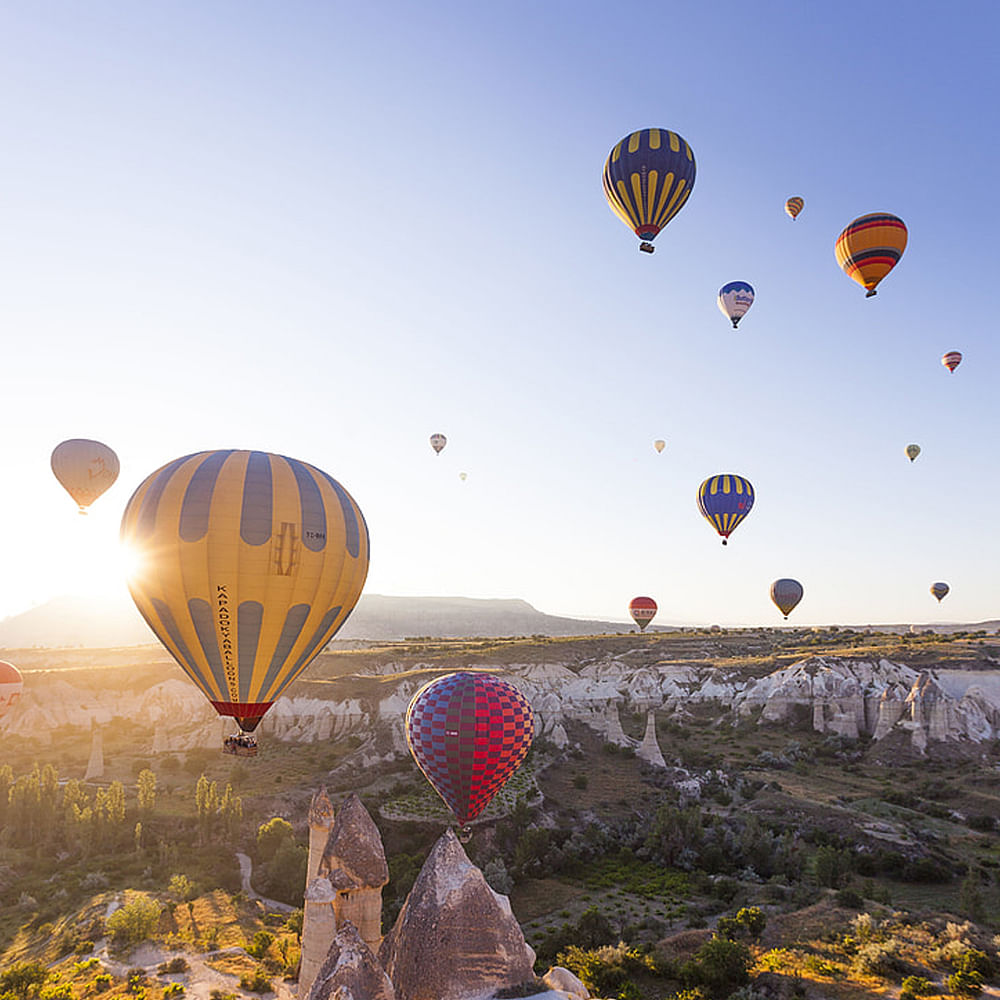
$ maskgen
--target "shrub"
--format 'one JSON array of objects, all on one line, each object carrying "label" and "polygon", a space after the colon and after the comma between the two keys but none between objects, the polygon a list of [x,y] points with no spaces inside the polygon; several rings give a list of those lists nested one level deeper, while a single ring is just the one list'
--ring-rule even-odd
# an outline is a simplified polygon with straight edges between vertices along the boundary
[{"label": "shrub", "polygon": [[557,956],[556,963],[577,975],[592,994],[599,996],[620,996],[620,990],[628,984],[630,975],[637,973],[648,973],[655,970],[652,958],[627,945],[623,941],[614,946],[608,945],[588,951],[573,944]]},{"label": "shrub", "polygon": [[849,909],[861,909],[863,905],[863,900],[860,894],[854,890],[849,888],[844,888],[837,891],[835,899],[837,906]]},{"label": "shrub", "polygon": [[95,992],[103,992],[110,988],[112,983],[112,976],[107,973],[101,973],[94,977],[93,985]]},{"label": "shrub", "polygon": [[160,964],[157,971],[161,974],[174,974],[187,972],[190,968],[189,964],[183,956],[178,955],[166,962]]},{"label": "shrub", "polygon": [[900,969],[899,944],[895,937],[883,942],[871,941],[863,945],[859,948],[854,960],[855,966],[861,973],[887,978],[891,976]]},{"label": "shrub", "polygon": [[74,993],[71,984],[67,982],[63,983],[61,982],[47,985],[42,987],[38,995],[40,1000],[74,1000]]},{"label": "shrub", "polygon": [[46,980],[48,974],[47,969],[42,963],[31,961],[22,961],[15,964],[0,974],[0,994],[9,993],[19,998],[25,998]]},{"label": "shrub", "polygon": [[183,985],[175,982],[167,985],[163,990],[163,994],[164,1000],[171,1000],[171,998],[178,998],[184,996],[185,990]]},{"label": "shrub", "polygon": [[253,957],[259,959],[263,959],[274,939],[274,935],[265,930],[255,932],[252,944],[248,945],[246,948],[247,953]]},{"label": "shrub", "polygon": [[723,997],[749,981],[749,971],[752,961],[749,950],[744,944],[715,936],[701,946],[691,960],[683,964],[680,975],[688,987],[702,987],[711,997]]},{"label": "shrub", "polygon": [[272,991],[272,985],[263,969],[258,968],[252,973],[248,973],[241,976],[240,981],[240,988],[249,992],[264,993]]},{"label": "shrub", "polygon": [[755,940],[759,939],[766,927],[767,921],[766,915],[760,907],[754,906],[750,907],[744,907],[737,911],[735,919],[737,923],[749,936]]},{"label": "shrub", "polygon": [[980,973],[973,971],[968,972],[962,971],[957,971],[948,976],[947,982],[948,989],[952,994],[977,995],[982,992],[983,978]]},{"label": "shrub", "polygon": [[904,978],[901,985],[900,1000],[911,1000],[916,997],[928,995],[934,992],[934,986],[929,980],[920,976],[912,975]]}]

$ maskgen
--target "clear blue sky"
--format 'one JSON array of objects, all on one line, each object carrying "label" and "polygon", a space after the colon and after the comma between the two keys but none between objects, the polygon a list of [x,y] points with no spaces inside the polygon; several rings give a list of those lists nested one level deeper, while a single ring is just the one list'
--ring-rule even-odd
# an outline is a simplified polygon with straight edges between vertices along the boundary
[{"label": "clear blue sky", "polygon": [[[0,16],[0,316],[5,348],[4,564],[0,616],[68,591],[116,586],[114,550],[121,511],[134,486],[164,461],[202,448],[241,447],[278,451],[314,463],[339,479],[363,507],[373,539],[369,593],[523,597],[550,613],[621,618],[632,595],[656,597],[662,622],[780,623],[767,591],[776,576],[798,577],[807,594],[794,617],[800,623],[977,620],[1000,615],[994,584],[1000,549],[993,506],[999,489],[995,283],[998,8],[991,4],[618,3],[92,3],[10,4]],[[604,201],[599,175],[610,147],[630,130],[669,127],[690,141],[699,167],[693,196],[646,256]],[[834,263],[833,240],[853,217],[878,210],[904,218],[911,238],[902,261],[871,300]],[[65,437],[98,437],[119,452],[122,476],[85,523],[49,472],[50,449]],[[701,479],[726,470],[751,478],[758,504],[725,549],[694,506]],[[733,278],[752,282],[758,299],[736,333],[715,307],[717,288]],[[807,201],[795,224],[781,210],[793,193]],[[953,592],[939,608],[927,588],[946,579]],[[953,348],[966,358],[952,377],[939,362]],[[450,438],[440,457],[427,444],[436,430]],[[924,451],[911,466],[902,450],[912,440]]]}]

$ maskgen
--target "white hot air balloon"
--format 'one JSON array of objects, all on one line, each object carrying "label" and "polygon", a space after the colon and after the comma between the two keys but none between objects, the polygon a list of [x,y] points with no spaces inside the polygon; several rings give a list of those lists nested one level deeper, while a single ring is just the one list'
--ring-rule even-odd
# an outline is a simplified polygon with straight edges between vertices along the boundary
[{"label": "white hot air balloon", "polygon": [[52,452],[51,465],[53,473],[77,504],[81,514],[87,514],[86,509],[116,481],[119,473],[119,461],[114,451],[102,442],[85,439],[72,439],[61,442]]}]

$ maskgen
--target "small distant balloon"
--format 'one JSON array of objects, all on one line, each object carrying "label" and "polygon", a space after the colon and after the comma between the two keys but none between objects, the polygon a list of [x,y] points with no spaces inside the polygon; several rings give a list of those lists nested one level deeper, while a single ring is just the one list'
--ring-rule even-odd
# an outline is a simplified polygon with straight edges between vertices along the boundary
[{"label": "small distant balloon", "polygon": [[911,462],[912,462],[918,457],[921,452],[920,446],[916,444],[908,444],[905,449],[905,453]]},{"label": "small distant balloon", "polygon": [[873,213],[855,219],[842,232],[835,243],[835,255],[837,262],[847,275],[866,289],[866,298],[876,295],[876,287],[899,261],[906,247],[908,235],[906,226],[900,218],[888,213]]},{"label": "small distant balloon", "polygon": [[737,329],[740,321],[754,302],[754,289],[749,283],[741,281],[734,281],[726,284],[719,291],[717,301],[721,312],[730,319],[733,328]]},{"label": "small distant balloon", "polygon": [[782,578],[773,582],[770,589],[771,600],[778,608],[786,620],[791,612],[802,599],[804,592],[802,585],[796,580],[788,578]]},{"label": "small distant balloon", "polygon": [[951,351],[944,354],[941,360],[943,365],[948,369],[950,373],[954,373],[955,370],[961,362],[963,357],[961,353],[957,351]]},{"label": "small distant balloon", "polygon": [[794,221],[804,207],[804,198],[795,196],[788,199],[785,204],[785,211]]},{"label": "small distant balloon", "polygon": [[466,481],[467,477],[467,473],[463,472],[459,473],[459,475],[460,481]]},{"label": "small distant balloon", "polygon": [[612,210],[640,239],[640,250],[651,254],[655,250],[652,241],[686,203],[695,182],[696,168],[693,152],[687,142],[676,133],[660,128],[648,128],[631,133],[615,145],[608,156],[603,173],[604,193]]},{"label": "small distant balloon", "polygon": [[755,497],[753,487],[747,479],[733,474],[719,474],[704,481],[699,488],[697,498],[698,508],[702,514],[717,531],[722,538],[722,544],[726,545],[729,536],[751,511]]},{"label": "small distant balloon", "polygon": [[19,670],[12,664],[6,661],[0,661],[0,719],[19,701],[23,686],[23,679]]},{"label": "small distant balloon", "polygon": [[654,440],[654,447],[657,453],[661,453],[664,449],[666,444],[665,440],[661,439]]},{"label": "small distant balloon", "polygon": [[447,439],[445,435],[439,433],[431,434],[430,441],[431,446],[437,454],[440,454],[447,443]]},{"label": "small distant balloon", "polygon": [[51,468],[57,479],[78,505],[80,514],[87,514],[87,508],[115,482],[119,473],[119,461],[114,451],[103,443],[87,439],[70,439],[58,444],[51,454]]},{"label": "small distant balloon", "polygon": [[646,627],[655,616],[657,612],[657,604],[652,598],[644,596],[634,597],[628,608],[633,619],[639,627],[640,631],[644,631]]},{"label": "small distant balloon", "polygon": [[949,592],[950,588],[948,584],[944,582],[935,582],[930,586],[930,591],[937,600],[940,603]]}]

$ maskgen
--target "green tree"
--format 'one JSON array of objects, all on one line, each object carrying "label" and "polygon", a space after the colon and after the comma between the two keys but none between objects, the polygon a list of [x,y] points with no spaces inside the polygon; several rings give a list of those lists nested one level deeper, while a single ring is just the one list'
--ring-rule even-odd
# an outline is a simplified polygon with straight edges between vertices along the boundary
[{"label": "green tree", "polygon": [[758,940],[766,927],[767,921],[766,915],[760,907],[754,906],[740,908],[736,914],[735,920],[745,932],[754,940]]},{"label": "green tree", "polygon": [[273,859],[281,846],[286,841],[294,841],[294,832],[290,822],[279,817],[275,817],[258,827],[256,840],[259,859],[265,863]]},{"label": "green tree", "polygon": [[725,997],[749,981],[749,970],[753,959],[745,944],[715,936],[700,947],[692,959],[682,966],[682,978],[689,987],[702,987],[711,997]]},{"label": "green tree", "polygon": [[168,891],[170,895],[180,902],[186,902],[194,898],[196,894],[196,887],[190,878],[186,874],[179,873],[173,875],[168,884]]},{"label": "green tree", "polygon": [[123,949],[137,944],[151,937],[157,926],[160,915],[160,905],[146,893],[129,891],[126,894],[126,902],[107,919],[106,928],[115,946]]},{"label": "green tree", "polygon": [[155,808],[157,779],[154,772],[149,769],[142,769],[137,776],[137,797],[139,810],[143,813],[149,813]]},{"label": "green tree", "polygon": [[16,963],[4,972],[0,972],[0,994],[9,993],[22,1000],[26,1000],[46,979],[48,975],[47,969],[42,963],[35,961],[22,961]]}]

